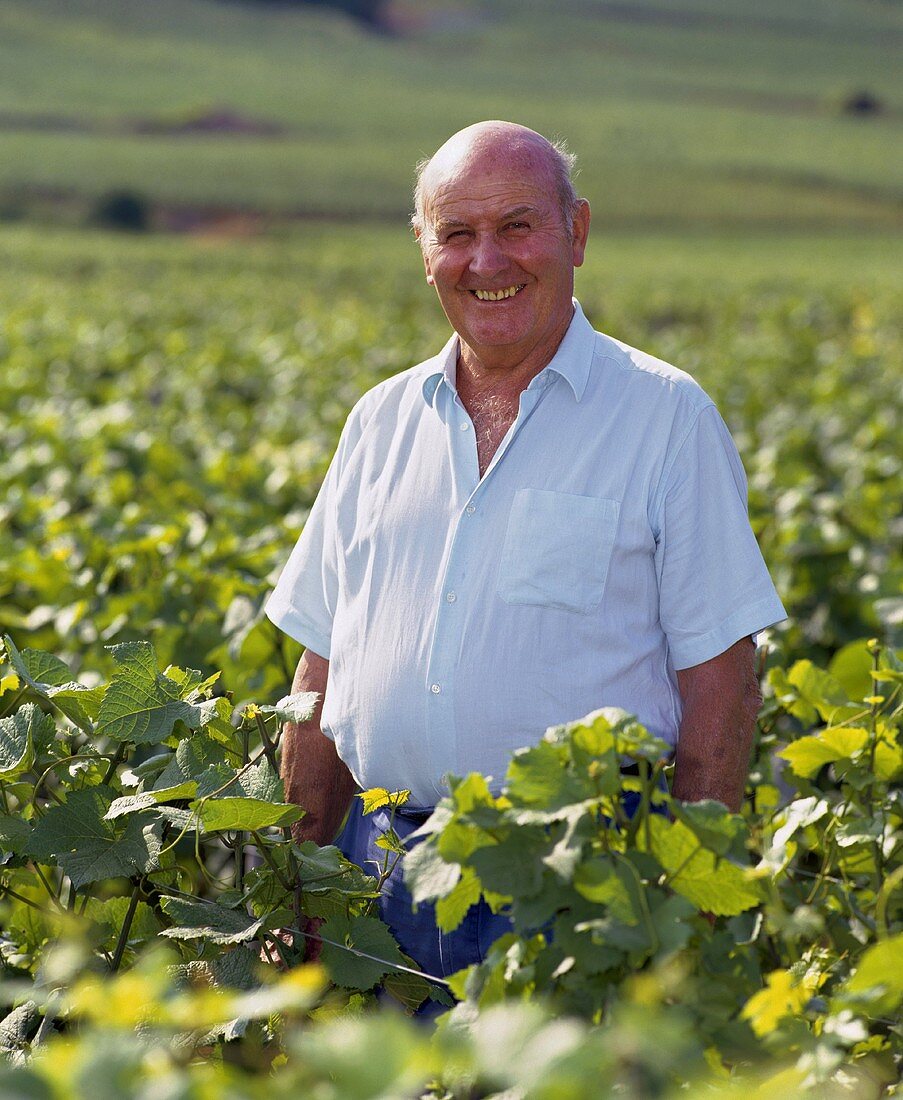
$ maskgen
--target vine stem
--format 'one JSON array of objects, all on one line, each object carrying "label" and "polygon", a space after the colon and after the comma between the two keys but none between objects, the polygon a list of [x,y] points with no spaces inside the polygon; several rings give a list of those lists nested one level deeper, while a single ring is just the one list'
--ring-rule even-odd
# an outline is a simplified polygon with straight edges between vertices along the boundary
[{"label": "vine stem", "polygon": [[278,773],[279,767],[274,745],[270,737],[261,714],[258,711],[255,715],[255,720],[260,736],[264,754],[276,772]]},{"label": "vine stem", "polygon": [[110,762],[109,766],[102,780],[102,785],[106,785],[113,776],[120,763],[125,759],[127,748],[127,742],[121,741]]},{"label": "vine stem", "polygon": [[894,890],[903,883],[903,865],[896,868],[885,880],[877,897],[875,915],[877,935],[879,940],[884,940],[888,937],[887,916],[887,908],[889,899]]},{"label": "vine stem", "polygon": [[32,861],[32,866],[38,877],[45,888],[50,898],[54,905],[61,913],[65,913],[66,911],[38,864]]},{"label": "vine stem", "polygon": [[0,884],[0,896],[7,896],[36,910],[42,913],[46,913],[49,911],[31,899],[19,894],[7,886]]},{"label": "vine stem", "polygon": [[[237,829],[235,836],[234,852],[235,870],[235,884],[239,892],[243,892],[244,884],[245,854],[246,832]],[[243,767],[247,762],[249,755],[249,734],[246,726],[242,731],[242,755],[241,762]]]},{"label": "vine stem", "polygon": [[127,942],[129,933],[140,898],[140,881],[134,885],[128,908],[124,918],[118,941],[110,965],[111,972],[117,972],[121,962]]},{"label": "vine stem", "polygon": [[283,877],[281,872],[273,859],[264,839],[255,830],[250,833],[254,840],[257,850],[261,855],[274,874],[278,882],[286,891],[291,892],[295,887]]}]

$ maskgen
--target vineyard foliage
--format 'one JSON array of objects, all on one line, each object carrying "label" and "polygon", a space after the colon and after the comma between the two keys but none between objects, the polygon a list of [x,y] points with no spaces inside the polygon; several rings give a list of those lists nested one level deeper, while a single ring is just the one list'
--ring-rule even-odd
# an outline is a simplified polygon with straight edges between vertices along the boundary
[{"label": "vineyard foliage", "polygon": [[[29,1096],[505,1097],[666,1096],[705,1087],[714,1095],[883,1095],[894,1090],[903,1062],[903,799],[901,616],[899,386],[889,365],[902,349],[891,319],[898,297],[890,283],[850,285],[843,263],[807,286],[743,275],[729,250],[709,280],[664,274],[651,289],[641,267],[588,268],[579,294],[596,325],[689,369],[713,394],[735,434],[750,478],[750,516],[791,618],[766,638],[760,734],[741,814],[714,803],[680,804],[666,792],[663,746],[628,715],[605,709],[557,728],[513,756],[501,795],[478,774],[458,778],[405,855],[390,827],[382,865],[356,869],[335,849],[292,839],[303,809],[286,802],[279,775],[280,726],[308,714],[312,699],[289,694],[297,652],[262,616],[263,601],[309,509],[348,407],[365,387],[433,351],[444,329],[411,277],[417,258],[376,242],[315,232],[291,245],[98,244],[10,235],[0,342],[0,516],[0,922],[2,1094]],[[378,891],[398,859],[415,898],[451,930],[481,896],[513,922],[482,963],[443,985],[416,973],[378,917]],[[314,916],[323,942],[318,963],[303,963]],[[365,809],[404,801],[405,792],[365,792]],[[407,1016],[444,1011],[435,1030]]]}]

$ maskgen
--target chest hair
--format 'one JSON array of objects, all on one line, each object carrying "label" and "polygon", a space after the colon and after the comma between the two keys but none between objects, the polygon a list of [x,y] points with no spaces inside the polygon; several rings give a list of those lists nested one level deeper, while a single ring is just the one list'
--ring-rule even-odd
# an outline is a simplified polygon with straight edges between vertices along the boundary
[{"label": "chest hair", "polygon": [[508,395],[492,393],[484,393],[470,398],[469,409],[475,432],[480,478],[484,475],[501,442],[517,415],[519,406],[519,395]]}]

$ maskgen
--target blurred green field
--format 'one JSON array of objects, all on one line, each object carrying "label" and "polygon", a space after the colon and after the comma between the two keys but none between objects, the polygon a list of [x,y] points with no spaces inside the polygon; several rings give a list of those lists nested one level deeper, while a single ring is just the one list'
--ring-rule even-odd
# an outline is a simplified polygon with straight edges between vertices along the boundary
[{"label": "blurred green field", "polygon": [[[0,633],[97,669],[103,645],[150,635],[163,661],[224,670],[224,686],[244,697],[284,691],[297,653],[262,616],[262,604],[306,517],[348,409],[365,388],[431,354],[448,335],[445,321],[420,272],[417,248],[401,228],[311,226],[281,240],[230,241],[159,236],[143,238],[17,228],[1,233],[0,421]],[[577,289],[594,325],[688,369],[711,391],[733,431],[748,471],[752,522],[792,619],[772,637],[776,660],[807,656],[819,661],[852,639],[873,635],[899,645],[903,572],[899,507],[903,477],[898,431],[901,292],[892,244],[878,240],[795,236],[616,235],[598,232]]]},{"label": "blurred green field", "polygon": [[[792,0],[748,5],[736,0],[654,0],[530,2],[398,3],[389,8],[401,34],[377,35],[323,9],[302,11],[197,0],[3,0],[0,11],[0,216],[63,215],[77,221],[100,193],[127,187],[164,206],[221,205],[284,215],[402,219],[407,210],[411,165],[457,127],[483,117],[509,117],[568,139],[584,163],[580,186],[608,226],[637,228],[794,226],[807,231],[842,226],[879,230],[903,226],[903,89],[895,78],[903,32],[901,6],[872,0]],[[883,111],[858,118],[840,111],[842,98],[864,88],[879,98]],[[233,116],[204,134],[191,128],[215,111]]]}]

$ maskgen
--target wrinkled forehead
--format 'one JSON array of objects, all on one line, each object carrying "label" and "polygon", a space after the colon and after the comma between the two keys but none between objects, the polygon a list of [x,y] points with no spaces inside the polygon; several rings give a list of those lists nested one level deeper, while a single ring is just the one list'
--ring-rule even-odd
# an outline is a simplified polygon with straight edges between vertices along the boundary
[{"label": "wrinkled forehead", "polygon": [[550,157],[530,142],[508,142],[504,143],[471,143],[460,148],[444,147],[433,158],[424,173],[422,185],[423,213],[428,224],[434,224],[436,219],[464,207],[504,207],[525,204],[544,206],[555,202],[554,175]]}]

